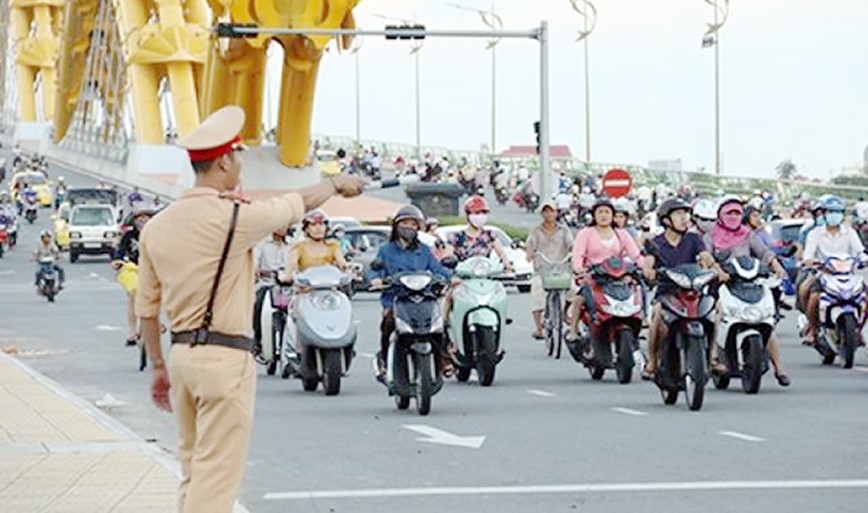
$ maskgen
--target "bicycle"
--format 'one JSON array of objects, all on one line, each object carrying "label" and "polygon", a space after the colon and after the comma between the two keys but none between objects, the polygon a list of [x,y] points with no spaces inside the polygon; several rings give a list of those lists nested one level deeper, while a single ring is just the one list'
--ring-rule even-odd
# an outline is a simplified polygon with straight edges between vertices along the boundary
[{"label": "bicycle", "polygon": [[572,270],[569,262],[570,256],[559,262],[552,262],[541,253],[539,255],[543,263],[540,270],[543,288],[546,292],[546,298],[543,322],[543,326],[548,356],[560,360],[564,339],[564,292],[570,289],[572,278]]}]

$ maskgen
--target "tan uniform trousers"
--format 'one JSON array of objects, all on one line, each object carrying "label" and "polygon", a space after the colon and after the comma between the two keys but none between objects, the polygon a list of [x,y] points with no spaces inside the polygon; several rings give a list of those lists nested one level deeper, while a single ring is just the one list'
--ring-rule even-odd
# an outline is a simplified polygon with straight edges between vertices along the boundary
[{"label": "tan uniform trousers", "polygon": [[172,344],[168,366],[172,405],[179,424],[179,454],[182,477],[179,492],[179,513],[231,513],[242,479],[253,421],[256,381],[255,367],[251,353],[242,350],[218,346],[202,345],[194,347],[184,344]]}]

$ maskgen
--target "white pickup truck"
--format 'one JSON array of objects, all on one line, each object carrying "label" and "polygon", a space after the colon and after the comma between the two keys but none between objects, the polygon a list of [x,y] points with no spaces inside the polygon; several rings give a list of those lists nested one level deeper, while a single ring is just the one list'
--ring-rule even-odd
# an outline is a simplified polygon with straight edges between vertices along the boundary
[{"label": "white pickup truck", "polygon": [[116,242],[120,234],[117,222],[118,214],[114,206],[104,204],[82,204],[71,207],[69,219],[69,235],[70,239],[69,250],[70,262],[75,263],[81,254],[90,255],[98,255],[102,254],[111,255]]}]

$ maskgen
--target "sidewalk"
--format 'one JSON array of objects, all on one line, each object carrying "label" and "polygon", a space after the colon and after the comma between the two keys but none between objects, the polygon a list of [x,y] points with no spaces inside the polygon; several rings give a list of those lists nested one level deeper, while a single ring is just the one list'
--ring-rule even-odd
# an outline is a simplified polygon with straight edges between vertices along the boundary
[{"label": "sidewalk", "polygon": [[172,512],[176,510],[177,477],[172,468],[173,460],[158,448],[150,445],[112,418],[12,357],[0,353],[0,509],[5,513],[86,513],[110,512],[115,513]]}]

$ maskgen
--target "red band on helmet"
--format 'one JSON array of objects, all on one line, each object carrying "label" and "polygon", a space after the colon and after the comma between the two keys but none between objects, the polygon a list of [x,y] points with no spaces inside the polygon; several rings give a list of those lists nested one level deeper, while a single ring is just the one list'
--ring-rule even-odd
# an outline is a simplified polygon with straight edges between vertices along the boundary
[{"label": "red band on helmet", "polygon": [[189,157],[192,162],[200,162],[214,160],[232,151],[234,146],[242,142],[240,134],[225,144],[212,148],[197,150],[188,150]]}]

